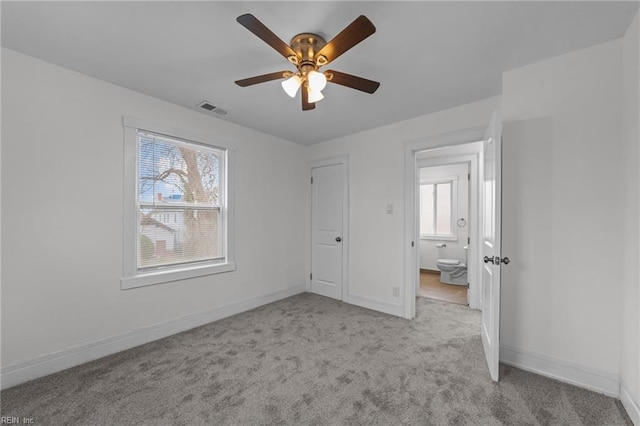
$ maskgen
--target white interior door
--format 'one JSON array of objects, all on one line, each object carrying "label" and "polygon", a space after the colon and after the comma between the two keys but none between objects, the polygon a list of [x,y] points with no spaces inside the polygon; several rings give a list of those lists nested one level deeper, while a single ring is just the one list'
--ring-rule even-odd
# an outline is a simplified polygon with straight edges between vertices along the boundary
[{"label": "white interior door", "polygon": [[483,295],[482,324],[481,332],[483,345],[492,380],[498,381],[499,375],[499,328],[500,308],[501,236],[501,143],[502,123],[498,112],[494,113],[484,139],[483,211],[482,238],[482,255],[483,259],[482,288]]},{"label": "white interior door", "polygon": [[311,290],[314,293],[337,299],[342,301],[343,253],[343,228],[344,197],[345,191],[344,164],[335,164],[312,168],[312,209]]}]

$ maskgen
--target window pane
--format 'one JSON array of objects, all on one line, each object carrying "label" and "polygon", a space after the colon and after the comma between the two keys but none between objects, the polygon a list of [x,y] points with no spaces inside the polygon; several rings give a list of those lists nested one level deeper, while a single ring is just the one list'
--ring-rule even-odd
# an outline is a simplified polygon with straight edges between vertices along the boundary
[{"label": "window pane", "polygon": [[434,191],[434,184],[426,184],[420,186],[420,234],[434,234],[434,199],[433,195]]},{"label": "window pane", "polygon": [[437,199],[437,225],[436,234],[441,235],[451,235],[451,183],[442,183],[436,185]]},{"label": "window pane", "polygon": [[221,188],[221,161],[224,161],[223,151],[155,134],[138,131],[138,187],[139,221],[137,267],[142,268],[149,268],[190,263],[195,262],[224,260],[224,246],[222,242]]},{"label": "window pane", "polygon": [[220,151],[146,133],[139,132],[139,165],[138,186],[140,203],[151,204],[165,204],[169,203],[180,204],[219,205],[220,167]]},{"label": "window pane", "polygon": [[220,225],[220,217],[218,209],[191,209],[187,210],[149,209],[142,208],[140,212],[140,223],[138,268],[146,268],[217,259],[223,257],[219,233]]}]

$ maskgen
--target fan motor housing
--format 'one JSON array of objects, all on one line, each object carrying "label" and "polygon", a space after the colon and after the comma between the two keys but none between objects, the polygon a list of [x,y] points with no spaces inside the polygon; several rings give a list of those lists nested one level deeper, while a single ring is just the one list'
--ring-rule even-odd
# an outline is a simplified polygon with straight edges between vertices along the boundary
[{"label": "fan motor housing", "polygon": [[321,37],[316,34],[310,33],[302,33],[293,37],[290,43],[291,48],[300,56],[300,65],[307,64],[312,64],[315,66],[314,56],[320,49],[326,45],[326,41]]}]

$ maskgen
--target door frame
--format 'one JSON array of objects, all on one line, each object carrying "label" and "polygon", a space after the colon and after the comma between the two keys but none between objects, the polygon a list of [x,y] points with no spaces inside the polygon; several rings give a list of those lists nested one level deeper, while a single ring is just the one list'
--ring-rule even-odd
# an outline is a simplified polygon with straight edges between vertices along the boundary
[{"label": "door frame", "polygon": [[[403,293],[404,297],[403,304],[404,317],[408,319],[415,319],[416,305],[415,289],[419,282],[419,232],[417,208],[419,173],[417,160],[418,152],[432,150],[434,154],[449,152],[443,155],[451,155],[454,150],[457,155],[474,154],[474,150],[463,146],[475,142],[483,141],[486,127],[477,127],[469,129],[447,133],[428,138],[405,142],[405,203],[404,272]],[[481,211],[478,211],[478,219],[481,219]],[[452,152],[451,147],[456,147]],[[475,262],[479,262],[479,257]]]},{"label": "door frame", "polygon": [[306,231],[308,240],[307,249],[308,247],[306,279],[306,288],[307,292],[311,292],[311,280],[310,276],[312,268],[312,250],[313,246],[312,235],[312,189],[311,185],[312,169],[326,166],[337,165],[339,164],[343,166],[343,175],[344,189],[343,193],[342,238],[342,278],[341,301],[347,301],[349,292],[348,278],[349,268],[349,186],[349,155],[346,154],[317,160],[308,163],[307,173],[308,171],[307,182],[309,183],[308,198],[308,211],[307,218],[308,224]]},{"label": "door frame", "polygon": [[[480,181],[482,169],[480,164],[483,146],[481,140],[473,143],[433,150],[422,151],[417,153],[417,162],[418,170],[429,167],[458,164],[468,164],[470,177],[469,182],[468,218],[470,243],[466,243],[468,247],[468,260],[467,264],[468,272],[468,282],[474,283],[468,287],[468,306],[473,309],[481,309],[482,283],[481,267],[479,263],[481,244],[480,215],[481,211],[480,206]],[[420,237],[418,228],[416,260],[419,270],[420,254]],[[462,155],[453,153],[462,149],[466,151],[470,150],[476,148],[476,152]],[[415,284],[415,294],[419,295],[419,278]]]}]

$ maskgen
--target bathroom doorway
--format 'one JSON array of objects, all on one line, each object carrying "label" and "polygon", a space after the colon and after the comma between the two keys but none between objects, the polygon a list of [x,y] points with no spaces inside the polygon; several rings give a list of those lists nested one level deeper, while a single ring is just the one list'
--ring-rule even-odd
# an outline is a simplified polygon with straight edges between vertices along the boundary
[{"label": "bathroom doorway", "polygon": [[419,167],[419,187],[418,195],[420,239],[419,243],[420,257],[420,289],[417,295],[447,302],[468,305],[467,289],[469,285],[467,269],[468,262],[467,257],[469,239],[470,171],[470,161],[432,166]]},{"label": "bathroom doorway", "polygon": [[470,239],[468,246],[468,307],[481,311],[480,319],[483,348],[492,379],[498,381],[500,290],[500,268],[487,265],[500,256],[501,200],[501,138],[502,124],[499,112],[495,110],[488,126],[447,133],[428,139],[420,139],[405,145],[405,244],[404,317],[408,319],[416,318],[416,304],[440,303],[419,297],[419,251],[417,246],[420,240],[418,218],[419,167],[433,166],[470,161],[471,202],[469,219]]},{"label": "bathroom doorway", "polygon": [[479,234],[479,181],[483,143],[479,142],[423,151],[416,154],[418,173],[416,192],[417,224],[419,231],[419,238],[417,242],[419,277],[416,287],[416,296],[469,306],[474,309],[481,309],[481,277],[478,276],[480,268],[477,261]]}]

